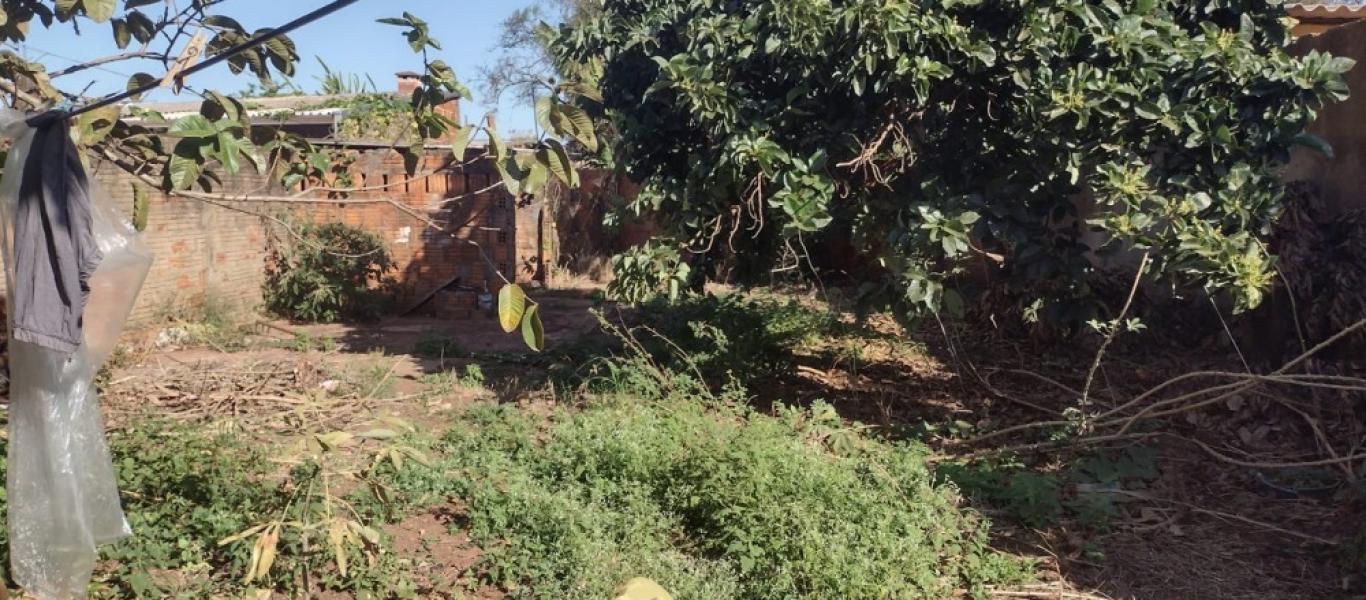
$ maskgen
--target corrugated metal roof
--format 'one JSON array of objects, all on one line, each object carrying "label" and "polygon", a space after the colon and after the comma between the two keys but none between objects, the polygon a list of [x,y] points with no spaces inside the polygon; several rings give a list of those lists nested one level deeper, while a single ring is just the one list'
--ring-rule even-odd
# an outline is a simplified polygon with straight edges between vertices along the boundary
[{"label": "corrugated metal roof", "polygon": [[1305,18],[1343,20],[1354,20],[1366,18],[1366,4],[1348,4],[1338,3],[1316,4],[1303,4],[1293,3],[1286,5],[1286,9],[1290,16],[1297,18]]}]

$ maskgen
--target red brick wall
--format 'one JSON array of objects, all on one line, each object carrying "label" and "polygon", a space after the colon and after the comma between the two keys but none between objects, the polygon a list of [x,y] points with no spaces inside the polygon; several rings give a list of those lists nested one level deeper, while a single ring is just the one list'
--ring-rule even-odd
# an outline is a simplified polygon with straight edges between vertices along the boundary
[{"label": "red brick wall", "polygon": [[[134,321],[144,321],[182,306],[203,302],[207,294],[217,299],[241,306],[254,306],[260,304],[266,252],[266,231],[259,217],[219,208],[197,201],[167,196],[152,192],[148,225],[143,238],[156,257],[133,314]],[[131,213],[133,202],[133,178],[108,164],[94,166],[94,179],[125,211]],[[243,178],[243,183],[254,182],[260,184],[260,178]]]},{"label": "red brick wall", "polygon": [[[546,238],[554,228],[541,217],[540,202],[520,206],[501,188],[473,194],[498,182],[498,173],[487,162],[477,162],[458,169],[410,181],[399,153],[384,149],[362,152],[351,168],[355,187],[391,185],[381,190],[357,192],[344,199],[329,199],[313,193],[292,202],[222,202],[246,212],[149,190],[151,204],[144,238],[156,258],[132,316],[135,323],[145,323],[202,302],[207,298],[245,308],[259,308],[272,239],[287,239],[283,229],[258,215],[263,213],[288,220],[339,221],[369,229],[386,241],[397,268],[389,273],[402,305],[459,279],[462,287],[499,289],[501,281],[493,268],[522,283],[547,276],[543,265],[552,258],[553,246]],[[132,213],[134,179],[111,164],[94,165],[92,176],[125,212]],[[254,173],[224,179],[222,192],[283,197],[299,191],[282,189]],[[432,171],[443,163],[443,154],[433,149],[418,172]],[[435,231],[416,215],[425,216],[446,229]],[[564,235],[583,235],[572,228]]]},{"label": "red brick wall", "polygon": [[[156,258],[132,316],[136,324],[203,302],[206,297],[247,308],[260,306],[271,239],[288,237],[281,228],[258,215],[263,213],[288,220],[339,221],[369,229],[386,240],[397,268],[389,274],[401,301],[429,293],[459,277],[463,286],[480,287],[487,281],[491,289],[499,288],[495,267],[512,276],[520,259],[512,252],[518,245],[517,210],[511,197],[500,189],[464,196],[496,183],[498,175],[484,162],[418,179],[408,179],[401,155],[386,149],[363,152],[351,169],[356,187],[395,184],[384,189],[354,193],[342,200],[319,198],[325,194],[310,195],[295,202],[223,202],[255,214],[149,190],[151,204],[144,238]],[[111,164],[94,165],[92,176],[125,212],[132,213],[134,179]],[[298,190],[284,191],[254,174],[225,178],[222,191],[284,197]],[[444,159],[435,149],[426,158],[418,173],[438,168]],[[419,216],[425,216],[445,228],[445,232],[430,229]],[[485,261],[471,240],[482,246],[489,260]]]}]

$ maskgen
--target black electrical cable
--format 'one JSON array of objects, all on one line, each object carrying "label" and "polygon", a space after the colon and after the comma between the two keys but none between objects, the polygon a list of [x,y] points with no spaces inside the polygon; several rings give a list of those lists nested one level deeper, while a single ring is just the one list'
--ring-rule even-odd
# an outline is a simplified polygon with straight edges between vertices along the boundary
[{"label": "black electrical cable", "polygon": [[[255,48],[279,36],[284,35],[359,1],[360,0],[336,0],[328,4],[287,23],[276,29],[229,48],[179,73],[176,78],[184,78],[220,63],[238,54]],[[161,81],[157,80],[127,91],[110,95],[85,106],[61,113],[69,119],[88,112],[109,106],[155,89],[161,86]]]}]

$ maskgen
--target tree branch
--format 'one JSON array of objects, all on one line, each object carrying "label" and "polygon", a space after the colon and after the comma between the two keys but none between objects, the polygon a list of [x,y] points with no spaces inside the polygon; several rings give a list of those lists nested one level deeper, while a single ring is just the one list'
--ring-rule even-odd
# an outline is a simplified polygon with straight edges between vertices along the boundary
[{"label": "tree branch", "polygon": [[167,59],[167,55],[150,51],[145,49],[141,50],[103,57],[57,70],[48,74],[49,80],[75,73],[106,64],[127,60],[142,58],[158,59],[163,61]]}]

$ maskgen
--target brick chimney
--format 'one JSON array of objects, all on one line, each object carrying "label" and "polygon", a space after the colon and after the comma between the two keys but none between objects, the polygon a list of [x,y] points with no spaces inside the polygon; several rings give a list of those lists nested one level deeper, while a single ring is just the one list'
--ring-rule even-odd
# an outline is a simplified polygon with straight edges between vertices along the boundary
[{"label": "brick chimney", "polygon": [[[411,98],[412,94],[421,84],[421,75],[412,71],[403,71],[396,74],[397,80],[397,94],[403,98]],[[448,94],[445,101],[434,109],[438,114],[442,114],[450,118],[457,124],[462,124],[460,110],[460,96],[456,94]]]}]

